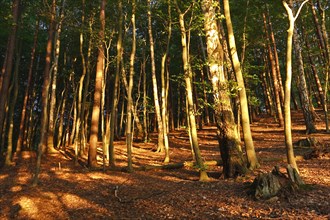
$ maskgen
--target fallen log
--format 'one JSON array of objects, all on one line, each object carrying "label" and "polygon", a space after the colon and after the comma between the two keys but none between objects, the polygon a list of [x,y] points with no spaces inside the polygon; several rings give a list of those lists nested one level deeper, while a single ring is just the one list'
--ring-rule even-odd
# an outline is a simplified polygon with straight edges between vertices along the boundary
[{"label": "fallen log", "polygon": [[[186,167],[193,168],[197,166],[196,162],[189,161],[185,161],[185,162],[176,163],[160,165],[148,165],[139,167],[138,169],[143,170],[164,169],[180,169],[184,167]],[[204,165],[209,166],[222,166],[222,162],[221,160],[215,161],[217,160],[214,160],[210,161],[206,161],[205,160]]]}]

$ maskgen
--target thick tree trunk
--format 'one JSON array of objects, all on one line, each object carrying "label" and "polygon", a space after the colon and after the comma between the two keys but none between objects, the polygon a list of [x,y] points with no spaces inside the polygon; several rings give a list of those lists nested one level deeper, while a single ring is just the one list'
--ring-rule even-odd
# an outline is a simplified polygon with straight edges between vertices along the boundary
[{"label": "thick tree trunk", "polygon": [[234,117],[231,106],[231,101],[228,92],[228,83],[224,74],[223,51],[222,46],[220,42],[218,29],[215,17],[216,17],[216,7],[218,3],[213,0],[202,0],[202,8],[204,15],[204,27],[206,35],[206,42],[207,46],[208,60],[212,82],[215,106],[215,114],[218,130],[218,137],[221,155],[223,162],[223,172],[225,178],[230,178],[240,174],[246,170],[243,161],[241,153],[239,152],[240,142],[238,138],[238,133]]}]

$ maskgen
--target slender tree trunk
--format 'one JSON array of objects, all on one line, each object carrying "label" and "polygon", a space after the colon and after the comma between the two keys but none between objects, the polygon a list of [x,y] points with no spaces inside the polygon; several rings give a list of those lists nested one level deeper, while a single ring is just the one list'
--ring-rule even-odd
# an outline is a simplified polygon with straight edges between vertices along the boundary
[{"label": "slender tree trunk", "polygon": [[157,151],[159,152],[163,152],[164,150],[164,135],[162,119],[160,108],[158,93],[158,88],[157,84],[156,71],[155,59],[154,50],[154,43],[152,30],[151,5],[151,0],[147,0],[148,8],[148,29],[150,45],[150,49],[151,67],[152,79],[153,91],[155,110],[157,120],[158,130],[158,147]]},{"label": "slender tree trunk", "polygon": [[48,109],[48,99],[50,80],[50,76],[49,78],[51,66],[52,49],[52,45],[54,36],[55,26],[56,4],[56,0],[52,0],[52,8],[49,27],[48,34],[48,39],[46,48],[46,52],[45,67],[43,76],[42,97],[42,101],[41,124],[41,131],[40,129],[41,134],[40,141],[38,145],[38,152],[36,168],[35,174],[33,182],[33,185],[37,185],[38,181],[38,177],[40,172],[41,163],[41,159],[43,152],[46,148],[47,141]]},{"label": "slender tree trunk", "polygon": [[123,9],[122,0],[119,0],[118,5],[119,14],[118,31],[117,49],[116,68],[115,79],[113,89],[113,97],[111,113],[110,130],[110,134],[109,155],[109,165],[112,167],[116,166],[115,165],[114,144],[115,133],[115,129],[117,118],[118,94],[119,83],[119,79],[121,68],[122,56],[123,50],[122,45],[122,41],[123,27],[122,29],[123,21]]},{"label": "slender tree trunk", "polygon": [[5,165],[9,166],[12,165],[12,156],[14,147],[13,143],[14,135],[13,130],[14,132],[14,119],[15,107],[18,94],[18,77],[20,61],[22,45],[22,42],[20,42],[17,49],[15,65],[14,74],[12,81],[13,81],[9,89],[10,98],[10,102],[8,103],[9,107],[8,112],[8,122],[9,126],[8,133],[7,152],[6,156]]},{"label": "slender tree trunk", "polygon": [[[1,92],[0,93],[0,133],[4,132],[3,131],[6,111],[5,110],[6,105],[8,96],[8,91],[10,84],[11,76],[12,74],[13,60],[15,49],[15,41],[16,43],[19,16],[20,4],[21,0],[13,0],[12,9],[13,13],[13,17],[11,33],[10,33],[7,51],[8,51],[6,55],[5,62],[3,66],[4,71],[1,84],[0,85]],[[1,150],[1,145],[0,148]]]},{"label": "slender tree trunk", "polygon": [[324,92],[325,90],[324,101],[322,101],[326,104],[324,106],[325,120],[326,128],[326,132],[329,133],[329,128],[328,109],[328,100],[327,102],[329,87],[328,82],[329,84],[330,65],[330,44],[326,26],[326,20],[325,8],[321,6],[321,4],[319,0],[317,1],[318,5],[318,6],[321,12],[321,16],[322,20],[321,24],[322,36],[324,43],[325,48],[324,48],[326,59],[325,57],[326,62],[325,71],[325,75]]},{"label": "slender tree trunk", "polygon": [[315,121],[315,116],[314,118],[315,113],[310,100],[308,92],[307,87],[305,76],[304,65],[300,44],[300,41],[298,33],[296,29],[294,29],[293,39],[293,43],[296,56],[297,56],[298,70],[298,78],[297,85],[298,83],[299,94],[301,98],[301,105],[305,121],[306,131],[307,134],[314,133],[316,132],[316,128],[314,123]]},{"label": "slender tree trunk", "polygon": [[128,92],[127,97],[128,95],[127,106],[127,115],[126,136],[127,152],[128,164],[128,171],[131,172],[133,171],[132,160],[132,144],[133,140],[132,129],[132,109],[133,105],[132,92],[133,87],[134,67],[135,62],[136,46],[136,30],[135,17],[136,5],[135,0],[132,0],[132,16],[131,20],[132,24],[132,49],[130,57],[130,64],[129,79]]},{"label": "slender tree trunk", "polygon": [[285,121],[284,119],[285,124],[284,128],[285,136],[285,141],[287,153],[287,158],[288,164],[289,164],[299,172],[298,169],[295,159],[294,154],[292,141],[291,120],[291,111],[290,107],[291,93],[292,70],[292,44],[294,31],[294,27],[295,21],[299,14],[302,7],[308,0],[305,0],[301,5],[298,11],[295,16],[294,16],[292,11],[288,4],[284,1],[282,1],[283,4],[287,12],[289,21],[289,26],[287,39],[286,64],[286,70],[285,93],[285,98],[284,107]]},{"label": "slender tree trunk", "polygon": [[248,168],[252,170],[260,166],[257,159],[254,147],[253,140],[251,132],[249,117],[249,113],[248,106],[246,91],[242,72],[237,52],[233,29],[231,19],[229,2],[228,0],[224,0],[224,10],[225,14],[229,40],[230,52],[232,59],[238,85],[240,89],[239,91],[239,95],[241,115],[243,134],[244,141],[246,149],[248,165]]},{"label": "slender tree trunk", "polygon": [[54,132],[55,122],[56,94],[57,81],[58,67],[58,63],[60,52],[60,45],[61,41],[60,39],[62,28],[62,23],[64,16],[64,10],[65,0],[62,1],[62,6],[60,12],[60,19],[57,25],[56,30],[55,37],[54,42],[55,40],[55,46],[54,51],[55,49],[54,60],[52,75],[51,92],[49,107],[49,123],[48,127],[47,146],[47,151],[48,153],[52,153],[56,152],[54,142]]},{"label": "slender tree trunk", "polygon": [[161,115],[163,126],[164,147],[165,151],[165,156],[164,163],[169,163],[170,159],[169,152],[168,128],[167,117],[168,111],[167,113],[168,99],[168,77],[165,76],[165,73],[169,71],[167,70],[166,69],[166,64],[168,57],[169,50],[172,31],[172,26],[171,7],[171,0],[167,0],[168,8],[168,32],[167,47],[165,52],[163,55],[161,65],[161,81],[162,86],[161,97],[162,101],[161,110]]},{"label": "slender tree trunk", "polygon": [[144,133],[143,131],[144,136],[143,139],[145,143],[148,142],[149,138],[148,128],[147,117],[148,119],[147,110],[147,86],[146,77],[147,79],[146,72],[146,63],[145,50],[143,50],[143,60],[141,66],[143,74],[143,127]]},{"label": "slender tree trunk", "polygon": [[[281,74],[280,69],[280,65],[277,51],[277,47],[273,30],[268,11],[267,12],[268,20],[268,24],[270,32],[270,36],[273,47],[274,56],[275,58],[276,70],[278,82],[280,96],[281,100],[281,104],[283,104],[284,100],[284,89],[283,87]],[[282,105],[281,106],[282,108]]]},{"label": "slender tree trunk", "polygon": [[98,57],[97,59],[96,74],[93,106],[90,137],[89,143],[88,164],[91,167],[97,167],[97,151],[98,133],[100,114],[100,110],[102,87],[102,80],[104,72],[104,65],[105,59],[104,52],[105,24],[105,12],[106,0],[102,0],[101,4],[100,13],[100,21],[101,25],[99,33]]},{"label": "slender tree trunk", "polygon": [[20,123],[19,130],[19,134],[16,147],[16,153],[20,153],[22,149],[24,135],[25,129],[26,112],[27,108],[27,104],[29,100],[29,96],[32,80],[32,76],[34,63],[38,37],[40,19],[38,18],[37,22],[36,23],[34,36],[33,45],[31,52],[31,58],[28,73],[27,88],[26,86],[24,97],[22,110]]},{"label": "slender tree trunk", "polygon": [[274,88],[274,94],[276,102],[277,112],[277,114],[279,122],[279,126],[283,127],[284,122],[282,110],[282,106],[280,98],[280,91],[277,74],[276,67],[276,63],[273,57],[273,54],[271,46],[269,39],[269,35],[266,18],[265,14],[263,14],[264,22],[264,27],[265,29],[268,47],[268,51],[269,59],[271,66],[271,71],[273,80]]},{"label": "slender tree trunk", "polygon": [[197,133],[196,121],[195,116],[193,96],[192,75],[189,60],[189,54],[187,44],[187,39],[185,26],[184,19],[184,15],[181,11],[176,0],[175,1],[176,7],[179,13],[179,20],[181,36],[182,54],[183,65],[185,82],[186,86],[187,102],[187,119],[189,124],[189,128],[191,140],[191,144],[195,158],[197,164],[200,171],[200,181],[207,181],[208,177],[204,163],[202,159],[199,147]]},{"label": "slender tree trunk", "polygon": [[231,102],[228,93],[228,83],[225,77],[224,70],[224,52],[219,37],[219,32],[215,17],[216,17],[216,8],[218,3],[213,0],[202,0],[202,8],[204,16],[204,30],[205,28],[207,46],[208,60],[212,82],[215,106],[215,114],[218,130],[218,137],[220,150],[223,163],[223,172],[225,178],[231,178],[245,171],[242,156],[239,151],[239,145],[238,133],[231,106]]}]

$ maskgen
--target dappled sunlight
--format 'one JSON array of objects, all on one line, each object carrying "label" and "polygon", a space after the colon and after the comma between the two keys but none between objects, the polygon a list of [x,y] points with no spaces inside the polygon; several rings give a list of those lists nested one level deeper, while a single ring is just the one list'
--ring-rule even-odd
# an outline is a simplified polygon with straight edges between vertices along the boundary
[{"label": "dappled sunlight", "polygon": [[36,218],[39,214],[39,209],[37,205],[34,201],[33,199],[23,196],[18,200],[18,204],[19,204],[21,208],[20,212],[24,215],[29,217],[30,218]]},{"label": "dappled sunlight", "polygon": [[4,180],[9,177],[9,174],[1,174],[0,177],[0,181]]},{"label": "dappled sunlight", "polygon": [[18,185],[19,186],[14,186],[10,188],[10,191],[13,192],[18,192],[22,190],[22,186]]}]

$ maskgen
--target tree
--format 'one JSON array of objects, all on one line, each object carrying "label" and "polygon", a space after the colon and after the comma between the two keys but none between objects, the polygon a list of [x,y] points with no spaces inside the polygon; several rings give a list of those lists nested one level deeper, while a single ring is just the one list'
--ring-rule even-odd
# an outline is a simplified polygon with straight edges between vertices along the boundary
[{"label": "tree", "polygon": [[224,0],[224,12],[225,14],[228,33],[230,52],[239,89],[240,109],[241,110],[242,122],[243,136],[246,149],[248,165],[248,168],[252,170],[260,166],[257,159],[254,147],[253,140],[251,132],[249,116],[249,112],[246,91],[243,76],[237,52],[236,47],[235,39],[232,25],[230,11],[229,0]]},{"label": "tree", "polygon": [[12,74],[13,60],[15,49],[15,44],[17,36],[18,23],[20,10],[20,0],[13,0],[12,7],[12,13],[13,19],[12,24],[11,33],[8,40],[8,46],[7,48],[5,62],[4,62],[2,70],[4,70],[3,74],[2,72],[3,77],[1,77],[0,88],[1,93],[0,98],[0,130],[1,134],[3,132],[3,128],[5,116],[6,111],[5,110],[8,98],[8,92],[10,81]]},{"label": "tree", "polygon": [[189,11],[182,12],[176,0],[174,0],[175,4],[176,4],[176,8],[179,13],[179,21],[181,37],[182,53],[183,66],[185,83],[186,88],[187,102],[187,117],[189,133],[191,140],[191,144],[195,158],[197,164],[199,169],[200,175],[200,181],[207,181],[208,177],[204,163],[202,159],[199,147],[197,135],[197,131],[195,115],[196,115],[194,108],[193,92],[192,81],[192,73],[189,60],[189,51],[187,43],[188,41],[186,34],[184,15]]},{"label": "tree", "polygon": [[300,6],[295,16],[293,14],[292,10],[289,6],[286,1],[282,2],[287,12],[289,21],[289,26],[287,40],[286,64],[286,70],[285,93],[284,111],[285,119],[284,117],[285,126],[284,130],[285,134],[285,141],[287,153],[287,160],[290,165],[298,171],[298,168],[295,160],[292,141],[291,120],[291,111],[290,106],[291,92],[292,70],[292,43],[294,31],[294,25],[297,18],[304,4],[308,2],[308,0],[305,0]]},{"label": "tree", "polygon": [[46,48],[45,66],[43,75],[42,96],[42,107],[40,127],[41,127],[40,132],[41,132],[40,139],[38,146],[38,152],[36,168],[34,179],[33,181],[33,185],[37,185],[38,181],[38,177],[40,172],[41,160],[42,155],[44,150],[46,150],[47,138],[48,113],[48,99],[50,80],[50,76],[49,78],[50,73],[53,42],[55,27],[56,5],[56,0],[52,0],[51,8],[49,25],[48,34],[48,39],[47,43]]},{"label": "tree", "polygon": [[[164,151],[164,133],[163,129],[164,129],[162,121],[162,117],[160,109],[159,99],[158,94],[158,90],[156,74],[155,54],[154,49],[154,42],[152,28],[152,23],[151,0],[147,0],[148,8],[148,13],[147,11],[148,19],[148,29],[150,48],[151,67],[152,79],[153,93],[155,109],[158,127],[158,147],[157,151],[161,152]],[[169,162],[169,155],[165,155],[164,163],[165,162]]]},{"label": "tree", "polygon": [[224,53],[219,37],[218,25],[216,21],[216,8],[219,4],[213,0],[202,0],[202,8],[204,16],[204,26],[206,37],[208,60],[213,90],[215,110],[215,114],[218,131],[218,139],[223,165],[224,178],[231,178],[245,171],[242,155],[239,150],[240,145],[235,121],[231,105],[231,101],[228,92],[228,82],[225,76],[224,69]]},{"label": "tree", "polygon": [[101,94],[102,90],[102,80],[104,72],[104,64],[105,60],[104,51],[105,24],[105,12],[106,0],[102,0],[101,2],[100,15],[99,19],[101,24],[99,34],[98,57],[97,59],[96,74],[93,105],[92,117],[90,137],[89,145],[88,162],[89,167],[97,167],[97,151],[98,133],[100,113]]}]

